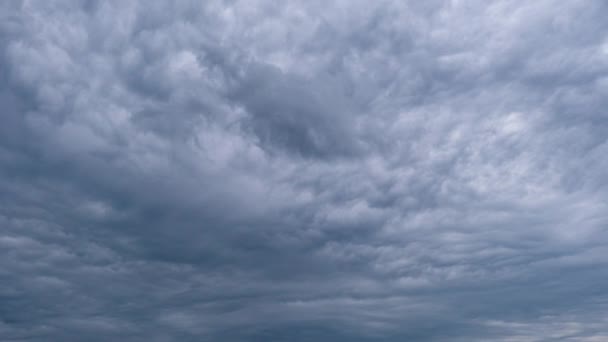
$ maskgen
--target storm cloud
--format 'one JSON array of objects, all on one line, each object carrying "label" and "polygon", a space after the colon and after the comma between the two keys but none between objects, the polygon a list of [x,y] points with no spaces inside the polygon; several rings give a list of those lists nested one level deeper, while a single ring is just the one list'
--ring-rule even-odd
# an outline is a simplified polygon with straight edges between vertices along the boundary
[{"label": "storm cloud", "polygon": [[608,5],[602,0],[530,1],[433,0],[429,1],[110,1],[5,1],[0,4],[0,335],[2,341],[588,341],[608,340]]}]

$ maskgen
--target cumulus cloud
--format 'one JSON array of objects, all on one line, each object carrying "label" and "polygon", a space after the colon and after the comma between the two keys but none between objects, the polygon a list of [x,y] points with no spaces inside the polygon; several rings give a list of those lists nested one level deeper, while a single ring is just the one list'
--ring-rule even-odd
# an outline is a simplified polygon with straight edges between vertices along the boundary
[{"label": "cumulus cloud", "polygon": [[57,341],[312,341],[542,341],[557,340],[598,341],[606,338],[608,235],[607,141],[608,75],[608,6],[602,1],[380,1],[214,1],[16,1],[0,3],[0,335],[2,340]]}]

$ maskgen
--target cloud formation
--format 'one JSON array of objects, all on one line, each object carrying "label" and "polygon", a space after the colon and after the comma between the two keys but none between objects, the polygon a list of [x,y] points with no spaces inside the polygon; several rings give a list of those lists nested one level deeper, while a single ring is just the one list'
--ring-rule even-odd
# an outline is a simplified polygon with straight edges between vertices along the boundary
[{"label": "cloud formation", "polygon": [[598,341],[607,339],[608,189],[608,5],[603,1],[372,1],[81,1],[15,1],[0,3],[0,337],[7,341],[546,341]]}]

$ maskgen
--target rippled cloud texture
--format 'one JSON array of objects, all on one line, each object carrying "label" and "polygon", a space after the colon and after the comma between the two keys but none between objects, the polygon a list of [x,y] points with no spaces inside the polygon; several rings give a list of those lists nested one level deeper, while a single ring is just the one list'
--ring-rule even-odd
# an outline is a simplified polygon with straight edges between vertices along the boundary
[{"label": "rippled cloud texture", "polygon": [[2,1],[0,9],[0,341],[520,341],[607,341],[608,331],[608,2],[601,0],[469,1],[209,1]]}]

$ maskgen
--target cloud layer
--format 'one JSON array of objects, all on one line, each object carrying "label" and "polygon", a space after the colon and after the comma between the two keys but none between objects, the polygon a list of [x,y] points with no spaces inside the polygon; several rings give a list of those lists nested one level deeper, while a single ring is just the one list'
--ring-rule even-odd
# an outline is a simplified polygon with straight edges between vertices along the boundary
[{"label": "cloud layer", "polygon": [[0,339],[10,341],[550,341],[598,341],[608,339],[608,267],[608,20],[608,4],[603,1],[331,1],[13,1],[0,5]]}]

